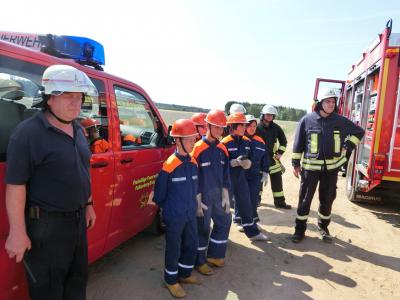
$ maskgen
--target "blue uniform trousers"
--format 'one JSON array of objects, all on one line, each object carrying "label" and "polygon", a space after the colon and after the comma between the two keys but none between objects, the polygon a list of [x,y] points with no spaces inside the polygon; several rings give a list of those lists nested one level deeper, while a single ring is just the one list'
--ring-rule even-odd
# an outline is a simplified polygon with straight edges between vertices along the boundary
[{"label": "blue uniform trousers", "polygon": [[245,174],[242,170],[234,170],[231,173],[231,179],[232,183],[231,196],[235,197],[235,211],[237,210],[241,220],[241,223],[244,229],[246,236],[250,238],[260,233],[260,232],[256,224],[253,220],[253,209],[250,197],[250,192],[247,180]]},{"label": "blue uniform trousers", "polygon": [[[225,258],[227,244],[231,223],[232,222],[230,213],[227,214],[222,206],[222,189],[217,188],[203,193],[202,196],[202,202],[209,208],[204,211],[204,217],[197,217],[199,243],[197,253],[196,265],[199,266],[206,263],[206,256],[210,258]],[[210,228],[211,218],[213,221],[213,227],[210,236]]]},{"label": "blue uniform trousers", "polygon": [[259,217],[257,212],[257,208],[259,203],[259,195],[261,188],[261,176],[256,176],[253,178],[247,178],[249,188],[250,192],[250,199],[252,207],[253,219],[255,223],[259,222]]},{"label": "blue uniform trousers", "polygon": [[187,220],[183,221],[179,220],[175,221],[165,221],[166,227],[165,237],[166,241],[165,252],[165,267],[164,274],[165,282],[171,285],[177,283],[178,278],[184,278],[189,277],[193,269],[196,257],[196,251],[198,246],[197,225],[197,221],[195,217],[193,220]]}]

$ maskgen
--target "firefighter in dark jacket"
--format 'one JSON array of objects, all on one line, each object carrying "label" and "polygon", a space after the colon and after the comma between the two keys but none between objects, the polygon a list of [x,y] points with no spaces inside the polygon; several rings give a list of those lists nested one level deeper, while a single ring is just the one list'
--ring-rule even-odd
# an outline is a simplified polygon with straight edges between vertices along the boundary
[{"label": "firefighter in dark jacket", "polygon": [[256,135],[261,137],[265,142],[270,164],[269,171],[271,182],[271,187],[273,195],[275,208],[291,209],[291,206],[286,203],[283,190],[282,175],[283,171],[280,159],[284,152],[286,151],[287,141],[285,134],[280,126],[273,122],[277,114],[277,110],[274,106],[267,104],[262,109],[260,118],[260,122],[257,126],[256,131]]},{"label": "firefighter in dark jacket", "polygon": [[321,92],[313,112],[308,114],[301,119],[297,127],[293,149],[292,164],[294,168],[293,172],[296,177],[301,176],[301,180],[295,230],[292,240],[294,243],[298,243],[304,238],[307,225],[306,226],[312,200],[318,183],[319,183],[319,198],[320,202],[318,214],[318,228],[324,242],[332,242],[332,237],[328,229],[331,217],[331,211],[333,202],[336,197],[336,188],[338,171],[341,166],[346,163],[350,156],[352,151],[360,141],[364,135],[364,130],[346,118],[337,114],[337,101],[338,97],[334,89],[328,89]]}]

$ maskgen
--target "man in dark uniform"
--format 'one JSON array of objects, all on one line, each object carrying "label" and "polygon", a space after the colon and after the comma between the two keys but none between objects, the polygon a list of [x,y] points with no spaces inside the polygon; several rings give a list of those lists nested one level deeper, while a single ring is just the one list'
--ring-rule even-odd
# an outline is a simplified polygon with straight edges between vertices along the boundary
[{"label": "man in dark uniform", "polygon": [[9,256],[19,262],[23,260],[26,268],[31,300],[85,299],[88,268],[86,228],[94,225],[96,216],[91,201],[91,190],[89,166],[91,154],[82,128],[76,120],[85,96],[96,95],[97,91],[86,74],[70,66],[62,65],[54,65],[45,70],[42,80],[44,91],[43,99],[44,111],[19,124],[11,136],[7,151],[6,204],[10,226],[10,230],[5,246]]},{"label": "man in dark uniform", "polygon": [[[319,99],[314,108],[314,112],[308,114],[301,119],[298,124],[293,148],[292,161],[294,175],[298,178],[301,174],[301,184],[300,188],[295,230],[292,240],[294,243],[298,243],[304,238],[311,204],[318,182],[319,184],[319,198],[320,202],[318,214],[319,218],[318,223],[319,231],[324,242],[332,242],[332,237],[328,229],[331,217],[332,204],[336,196],[336,188],[338,171],[341,166],[346,163],[350,156],[352,151],[360,141],[364,135],[364,130],[346,118],[337,114],[337,101],[338,97],[334,89],[329,89],[321,92]],[[302,165],[300,162],[303,157]]]},{"label": "man in dark uniform", "polygon": [[269,157],[270,164],[269,171],[271,182],[271,187],[273,195],[275,207],[286,209],[291,209],[291,205],[286,203],[283,190],[282,175],[283,169],[280,160],[281,157],[286,150],[287,140],[282,128],[277,124],[273,122],[277,114],[277,110],[274,106],[267,104],[262,109],[260,118],[260,122],[257,126],[256,131],[256,135],[260,136],[264,141],[266,146],[266,150]]}]

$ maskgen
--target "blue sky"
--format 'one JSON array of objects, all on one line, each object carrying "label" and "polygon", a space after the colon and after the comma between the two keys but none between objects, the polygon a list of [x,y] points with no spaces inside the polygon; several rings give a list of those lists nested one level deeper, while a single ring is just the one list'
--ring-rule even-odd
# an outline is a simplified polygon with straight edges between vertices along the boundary
[{"label": "blue sky", "polygon": [[177,0],[85,1],[70,0],[60,5],[53,1],[26,1],[18,1],[18,10],[16,4],[9,1],[2,5],[2,19],[2,31],[63,34],[85,36],[99,41],[104,45],[106,56],[106,71],[125,78],[142,86],[147,91],[154,101],[212,108],[223,108],[225,103],[231,100],[280,105],[309,109],[311,102],[316,77],[344,79],[350,66],[358,59],[362,52],[384,28],[387,20],[393,17],[393,32],[400,32],[400,1],[322,1],[306,0],[302,1],[254,0]]}]

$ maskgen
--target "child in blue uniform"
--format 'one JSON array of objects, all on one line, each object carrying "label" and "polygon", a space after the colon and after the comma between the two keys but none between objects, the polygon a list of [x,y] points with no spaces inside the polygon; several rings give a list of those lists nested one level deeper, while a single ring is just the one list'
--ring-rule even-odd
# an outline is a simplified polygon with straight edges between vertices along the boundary
[{"label": "child in blue uniform", "polygon": [[154,202],[162,208],[163,219],[166,225],[166,231],[165,266],[164,275],[165,283],[172,296],[179,298],[185,297],[186,293],[182,287],[178,282],[196,284],[200,284],[200,281],[193,275],[191,275],[195,262],[198,242],[196,212],[197,208],[198,170],[196,161],[189,154],[192,150],[196,140],[197,132],[194,124],[191,120],[185,119],[181,119],[174,122],[171,132],[171,136],[175,138],[177,149],[164,163],[155,184],[154,195]]},{"label": "child in blue uniform", "polygon": [[[193,156],[198,163],[199,171],[198,223],[199,243],[196,262],[196,268],[202,275],[209,275],[213,274],[213,270],[207,263],[207,262],[213,266],[222,267],[225,263],[225,257],[229,232],[231,224],[231,219],[228,188],[230,188],[229,165],[228,154],[224,145],[220,143],[218,139],[220,138],[226,125],[226,117],[223,111],[217,110],[211,110],[207,115],[205,120],[207,123],[207,132],[205,136],[194,145]],[[213,221],[213,227],[210,235],[210,230],[211,218]]]},{"label": "child in blue uniform", "polygon": [[264,241],[269,240],[267,236],[260,232],[254,219],[253,212],[250,196],[249,186],[244,172],[251,167],[251,162],[249,158],[250,154],[250,139],[244,136],[247,121],[243,113],[238,112],[229,116],[227,121],[230,131],[230,135],[226,136],[222,141],[228,150],[229,156],[230,172],[232,184],[231,193],[231,197],[235,197],[235,203],[236,219],[241,219],[241,224],[246,235],[251,241]]},{"label": "child in blue uniform", "polygon": [[257,208],[259,203],[260,192],[262,182],[265,186],[268,182],[269,164],[269,158],[264,140],[262,138],[255,134],[257,123],[256,118],[252,115],[246,115],[246,119],[249,123],[246,127],[246,131],[245,135],[251,140],[250,149],[250,159],[252,163],[250,168],[246,172],[246,176],[250,192],[250,196],[253,214],[253,218],[254,222],[259,223],[259,217],[257,212]]}]

